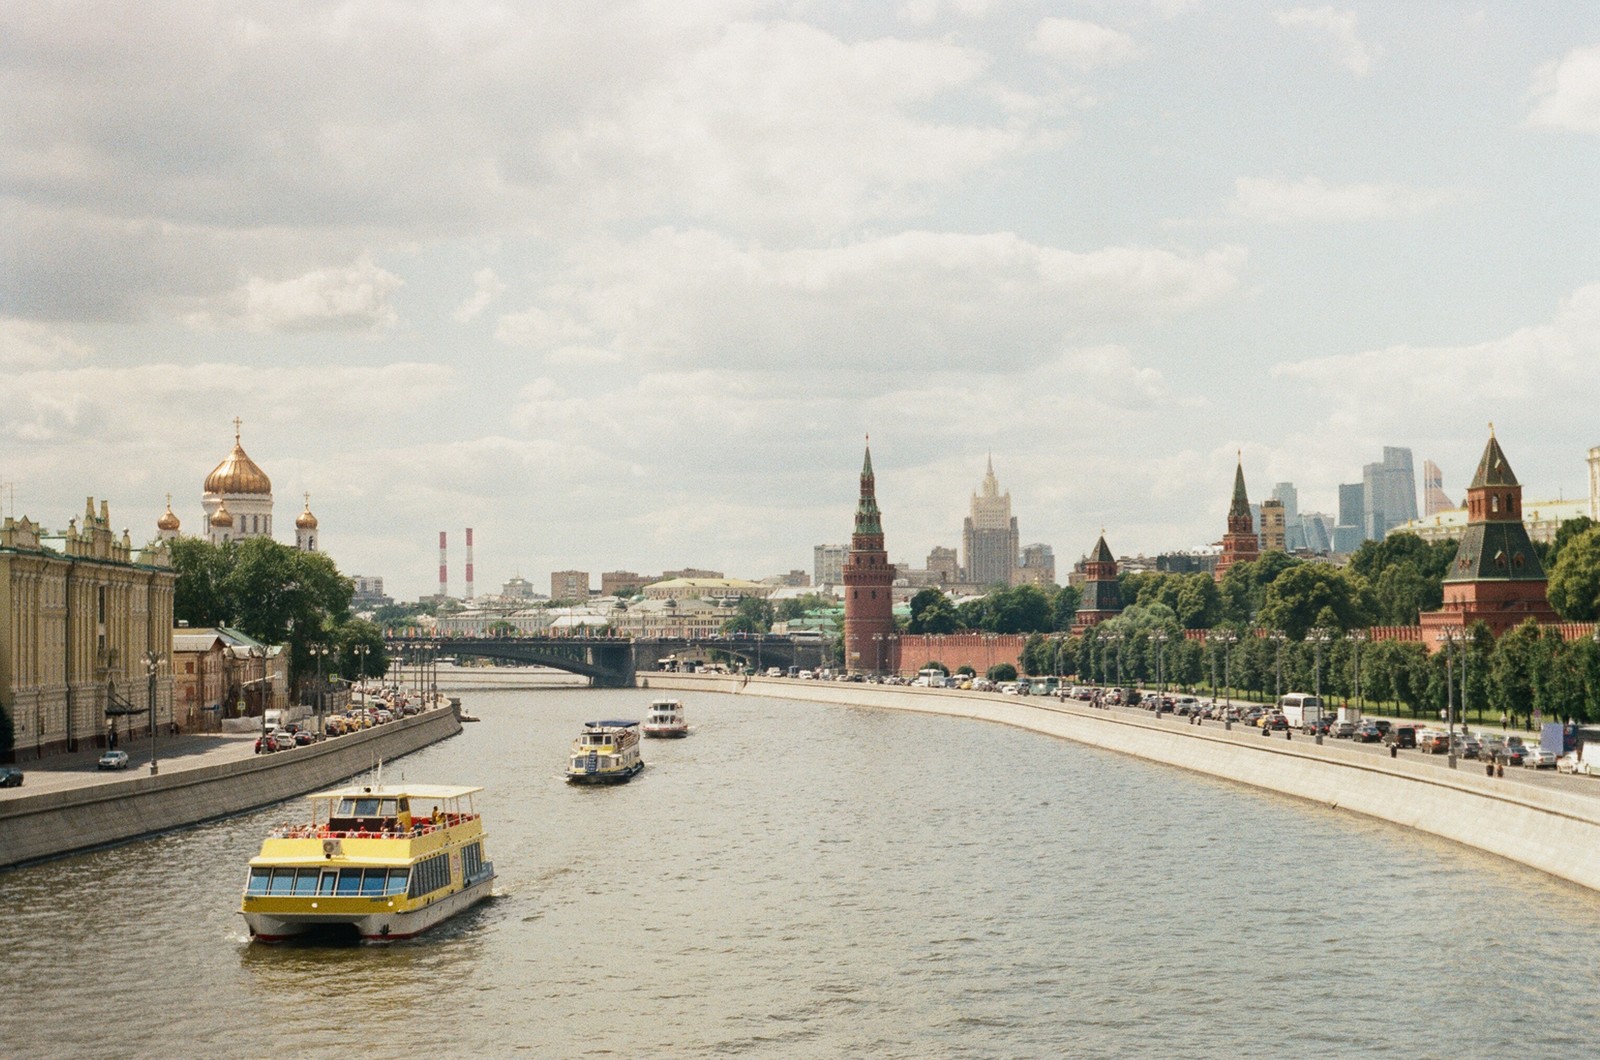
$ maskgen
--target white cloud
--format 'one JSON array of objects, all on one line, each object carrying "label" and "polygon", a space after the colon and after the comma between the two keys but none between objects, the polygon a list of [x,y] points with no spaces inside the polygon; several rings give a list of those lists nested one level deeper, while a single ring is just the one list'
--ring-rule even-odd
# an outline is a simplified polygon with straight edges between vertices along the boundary
[{"label": "white cloud", "polygon": [[1390,183],[1362,183],[1330,185],[1313,176],[1296,180],[1277,178],[1238,178],[1235,183],[1235,195],[1229,206],[1230,214],[1247,220],[1267,223],[1330,222],[1399,218],[1420,215],[1466,198],[1464,191],[1448,188],[1419,188]]},{"label": "white cloud", "polygon": [[638,365],[731,367],[801,364],[863,372],[932,370],[948,367],[990,373],[1030,361],[1094,327],[1110,323],[1162,319],[1228,298],[1237,290],[1247,255],[1241,248],[1224,246],[1198,253],[1139,247],[1115,247],[1080,253],[1034,244],[1011,234],[906,232],[833,247],[786,250],[751,246],[713,234],[666,229],[631,244],[594,246],[542,292],[537,306],[501,319],[500,337],[535,351],[573,342],[612,350]]},{"label": "white cloud", "polygon": [[364,256],[348,267],[315,270],[289,280],[271,281],[254,276],[227,297],[188,317],[195,326],[237,326],[251,332],[294,331],[374,331],[393,327],[399,319],[389,299],[404,281]]},{"label": "white cloud", "polygon": [[492,269],[485,267],[473,273],[474,294],[457,308],[452,315],[457,322],[466,323],[477,317],[495,298],[506,290],[506,285],[500,281]]},{"label": "white cloud", "polygon": [[1276,14],[1278,25],[1288,28],[1304,29],[1325,37],[1334,50],[1336,59],[1353,73],[1361,77],[1368,73],[1374,60],[1379,52],[1377,48],[1363,43],[1357,35],[1357,15],[1352,11],[1340,11],[1331,7],[1297,8]]},{"label": "white cloud", "polygon": [[1533,95],[1538,99],[1527,120],[1530,125],[1590,133],[1600,133],[1600,46],[1575,49],[1562,58],[1541,66],[1536,74]]},{"label": "white cloud", "polygon": [[91,355],[91,349],[57,329],[23,320],[0,318],[0,370],[10,370],[55,367],[65,361],[80,361]]},{"label": "white cloud", "polygon": [[904,0],[897,12],[900,19],[919,25],[931,23],[946,15],[976,20],[988,16],[998,5],[998,0]]},{"label": "white cloud", "polygon": [[1084,70],[1123,64],[1136,56],[1139,50],[1132,37],[1123,32],[1093,23],[1059,17],[1044,18],[1037,26],[1027,48],[1031,52],[1059,60],[1073,67]]}]

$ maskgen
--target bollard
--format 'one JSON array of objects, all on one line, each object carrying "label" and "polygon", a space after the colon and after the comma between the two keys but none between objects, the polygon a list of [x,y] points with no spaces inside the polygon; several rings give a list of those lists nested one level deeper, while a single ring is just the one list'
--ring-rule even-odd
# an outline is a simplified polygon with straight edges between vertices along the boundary
[{"label": "bollard", "polygon": [[1286,740],[1292,740],[1292,729],[1286,729],[1285,734]]},{"label": "bollard", "polygon": [[1503,779],[1504,773],[1504,764],[1496,764],[1496,776]]},{"label": "bollard", "polygon": [[1225,731],[1231,731],[1232,723],[1232,719],[1225,719]]},{"label": "bollard", "polygon": [[1398,744],[1391,744],[1389,749],[1391,758],[1397,758]]},{"label": "bollard", "polygon": [[1261,734],[1266,737],[1270,736],[1270,729],[1264,726],[1263,726],[1261,730]]},{"label": "bollard", "polygon": [[1487,763],[1486,764],[1486,772],[1488,776],[1493,777],[1495,768],[1492,761]]}]

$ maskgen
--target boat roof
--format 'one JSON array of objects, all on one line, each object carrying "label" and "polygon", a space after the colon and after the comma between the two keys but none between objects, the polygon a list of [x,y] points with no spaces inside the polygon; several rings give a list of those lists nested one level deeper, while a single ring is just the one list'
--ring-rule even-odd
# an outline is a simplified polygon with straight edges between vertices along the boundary
[{"label": "boat roof", "polygon": [[585,728],[593,729],[598,728],[620,728],[638,726],[639,722],[635,720],[602,720],[598,721],[591,721],[585,722]]},{"label": "boat roof", "polygon": [[464,797],[485,790],[479,786],[434,785],[418,784],[386,784],[377,786],[367,785],[348,786],[314,793],[306,797],[313,799],[326,799],[344,797],[396,797],[401,796],[424,799],[447,799]]}]

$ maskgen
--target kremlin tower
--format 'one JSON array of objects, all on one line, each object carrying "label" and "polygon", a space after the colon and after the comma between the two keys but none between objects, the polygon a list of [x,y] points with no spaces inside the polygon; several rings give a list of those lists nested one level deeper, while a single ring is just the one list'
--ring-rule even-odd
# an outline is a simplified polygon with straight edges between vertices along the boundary
[{"label": "kremlin tower", "polygon": [[1468,524],[1449,572],[1443,578],[1443,608],[1420,616],[1424,642],[1432,652],[1445,628],[1464,628],[1482,620],[1496,637],[1531,618],[1544,625],[1561,621],[1547,600],[1547,579],[1524,524],[1521,497],[1522,489],[1492,431],[1467,495]]},{"label": "kremlin tower", "polygon": [[894,668],[894,625],[892,591],[895,569],[888,561],[880,515],[875,496],[875,482],[868,446],[860,478],[860,492],[851,544],[843,568],[843,581],[845,589],[845,624],[844,635],[845,667],[847,671],[877,674],[889,672]]},{"label": "kremlin tower", "polygon": [[1260,542],[1254,526],[1243,475],[1241,453],[1237,467],[1232,500],[1227,519],[1227,532],[1222,541],[1222,550],[1219,556],[1215,572],[1215,579],[1219,583],[1223,580],[1228,569],[1238,563],[1256,561],[1260,554]]},{"label": "kremlin tower", "polygon": [[1118,578],[1118,566],[1104,539],[1103,531],[1093,550],[1083,566],[1085,581],[1082,587],[1080,601],[1073,624],[1073,632],[1078,632],[1119,615],[1123,609]]}]

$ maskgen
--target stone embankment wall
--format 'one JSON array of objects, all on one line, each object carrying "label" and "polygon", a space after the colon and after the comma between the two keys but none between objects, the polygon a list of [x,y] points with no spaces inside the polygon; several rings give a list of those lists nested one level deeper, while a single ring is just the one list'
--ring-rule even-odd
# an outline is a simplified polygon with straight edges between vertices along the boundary
[{"label": "stone embankment wall", "polygon": [[461,724],[454,709],[440,709],[306,747],[222,763],[0,802],[0,868],[16,865],[224,817],[313,791],[461,732]]},{"label": "stone embankment wall", "polygon": [[1243,738],[1216,725],[1195,727],[1178,720],[1094,709],[1048,699],[1033,700],[962,692],[846,683],[702,677],[691,675],[649,674],[650,688],[730,692],[963,717],[1015,726],[1191,770],[1382,819],[1483,850],[1600,892],[1600,781],[1590,796],[1487,777],[1475,761],[1454,772],[1414,758],[1415,751],[1398,759],[1357,753],[1333,740],[1319,749],[1309,738],[1295,741]]}]

